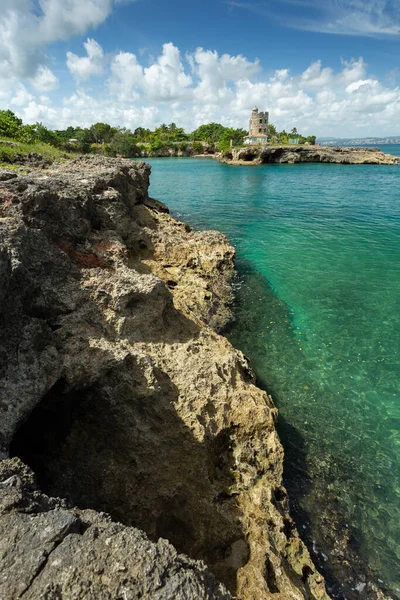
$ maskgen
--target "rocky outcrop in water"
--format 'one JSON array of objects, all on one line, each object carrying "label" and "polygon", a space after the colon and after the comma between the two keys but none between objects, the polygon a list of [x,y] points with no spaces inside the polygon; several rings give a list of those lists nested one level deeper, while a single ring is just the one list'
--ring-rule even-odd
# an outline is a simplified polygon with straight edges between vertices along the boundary
[{"label": "rocky outcrop in water", "polygon": [[336,147],[313,145],[289,145],[285,146],[247,147],[232,149],[232,151],[222,156],[221,161],[229,164],[244,165],[253,164],[255,165],[269,163],[327,163],[350,164],[387,164],[389,165],[400,164],[400,158],[382,152],[379,148],[361,147]]},{"label": "rocky outcrop in water", "polygon": [[[218,232],[195,232],[172,218],[163,204],[148,197],[150,166],[125,160],[86,157],[28,175],[0,174],[0,271],[2,283],[0,294],[0,420],[1,566],[2,598],[62,598],[228,598],[228,593],[197,560],[202,560],[231,593],[244,600],[257,598],[292,599],[327,599],[323,578],[317,572],[288,512],[288,498],[281,484],[283,451],[275,430],[276,411],[269,396],[256,387],[246,358],[215,331],[229,321],[234,250]],[[32,474],[17,457],[35,471],[42,493],[36,489]]]}]

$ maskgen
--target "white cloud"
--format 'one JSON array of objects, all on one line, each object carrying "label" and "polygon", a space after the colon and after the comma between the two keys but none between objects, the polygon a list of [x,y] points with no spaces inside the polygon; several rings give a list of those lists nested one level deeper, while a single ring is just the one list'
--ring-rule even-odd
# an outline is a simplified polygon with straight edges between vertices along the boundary
[{"label": "white cloud", "polygon": [[301,84],[306,88],[320,87],[323,86],[328,85],[331,83],[333,76],[333,72],[331,68],[321,68],[321,61],[319,60],[310,65],[301,75]]},{"label": "white cloud", "polygon": [[148,99],[157,102],[173,101],[179,99],[183,100],[189,98],[188,89],[192,82],[191,76],[185,73],[181,58],[179,49],[171,43],[167,43],[163,45],[162,53],[152,65],[144,70],[143,88]]},{"label": "white cloud", "polygon": [[34,96],[29,92],[22,83],[19,83],[12,98],[11,97],[10,104],[13,106],[22,106],[26,105],[33,100],[34,100]]},{"label": "white cloud", "polygon": [[[102,49],[93,39],[85,41],[86,57],[69,54],[71,70],[80,81],[80,89],[68,94],[58,106],[52,104],[46,96],[35,97],[21,82],[9,78],[8,94],[0,92],[0,105],[6,108],[11,105],[26,122],[41,121],[57,129],[71,125],[89,126],[98,120],[133,129],[139,126],[154,127],[163,122],[175,122],[189,131],[206,122],[217,121],[230,126],[247,128],[250,110],[256,104],[261,109],[269,111],[271,120],[278,128],[289,130],[294,127],[307,134],[343,136],[360,135],[400,135],[400,129],[394,129],[400,121],[400,90],[392,81],[380,80],[371,73],[362,58],[343,61],[336,70],[317,60],[300,72],[292,72],[285,67],[268,74],[263,73],[260,62],[241,56],[221,55],[214,50],[199,48],[184,60],[182,52],[172,43],[164,44],[159,56],[154,58],[150,66],[146,65],[148,57],[139,57],[133,53],[121,51],[111,57],[107,67]],[[55,78],[50,70],[42,64],[33,80],[39,90],[55,86]],[[84,88],[82,81],[94,73],[105,74],[98,87]]]},{"label": "white cloud", "polygon": [[39,65],[34,76],[29,79],[38,91],[50,91],[55,89],[58,87],[59,83],[57,78],[54,74],[47,66],[43,65]]},{"label": "white cloud", "polygon": [[163,45],[161,56],[155,59],[151,66],[145,68],[139,64],[136,55],[128,52],[120,52],[116,55],[111,64],[111,76],[109,80],[109,85],[111,92],[117,95],[122,100],[133,100],[139,98],[139,90],[149,102],[168,102],[189,100],[192,93],[191,89],[192,79],[190,75],[185,72],[179,49],[170,42]]},{"label": "white cloud", "polygon": [[23,119],[24,123],[32,124],[37,122],[50,123],[56,123],[58,116],[58,110],[47,105],[38,103],[34,100],[31,100],[25,107],[17,111],[18,115]]},{"label": "white cloud", "polygon": [[193,72],[199,77],[200,81],[195,90],[195,97],[200,100],[204,99],[209,102],[218,104],[223,99],[227,100],[231,95],[231,90],[228,86],[228,83],[253,78],[261,69],[258,59],[253,62],[249,61],[241,55],[233,56],[224,53],[221,57],[216,51],[205,50],[202,48],[198,48],[193,55],[189,55],[188,58]]},{"label": "white cloud", "polygon": [[351,93],[358,90],[361,86],[367,85],[373,82],[373,80],[369,79],[359,79],[361,80],[354,81],[348,85],[345,89],[346,92]]},{"label": "white cloud", "polygon": [[86,80],[92,76],[101,74],[103,70],[103,65],[104,53],[102,48],[93,38],[89,38],[83,44],[87,54],[85,57],[81,57],[71,52],[67,52],[67,66],[74,77],[78,80]]},{"label": "white cloud", "polygon": [[119,97],[120,101],[132,101],[139,98],[137,90],[142,87],[143,81],[143,67],[138,63],[137,58],[134,54],[127,52],[119,52],[112,61],[111,66],[111,76],[109,83],[111,92]]},{"label": "white cloud", "polygon": [[400,6],[397,0],[337,0],[323,3],[319,0],[282,0],[276,2],[261,0],[248,0],[244,1],[228,0],[228,4],[233,8],[249,10],[263,17],[279,21],[280,25],[297,29],[331,34],[348,35],[370,37],[400,37]]},{"label": "white cloud", "polygon": [[46,46],[58,40],[65,40],[74,35],[84,34],[89,28],[95,28],[105,21],[112,11],[113,7],[117,0],[1,0],[0,25],[0,77],[15,77],[25,79],[39,77],[39,83],[44,73],[40,70],[48,66],[49,60],[45,52]]},{"label": "white cloud", "polygon": [[353,59],[350,61],[341,61],[344,67],[342,71],[339,75],[339,77],[345,84],[349,84],[365,77],[366,73],[366,65],[361,57],[357,60]]},{"label": "white cloud", "polygon": [[73,35],[79,34],[83,34],[90,28],[94,28],[101,24],[111,13],[113,6],[113,0],[38,0],[43,14],[37,24],[37,32],[43,41],[50,42],[60,39],[67,39]]}]

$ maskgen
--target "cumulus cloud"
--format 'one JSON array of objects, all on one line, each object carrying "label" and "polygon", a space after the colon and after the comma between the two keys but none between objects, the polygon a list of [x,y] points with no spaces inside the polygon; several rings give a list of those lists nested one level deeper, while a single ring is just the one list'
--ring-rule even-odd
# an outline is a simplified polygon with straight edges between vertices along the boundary
[{"label": "cumulus cloud", "polygon": [[49,42],[60,39],[67,39],[73,35],[79,34],[83,34],[90,28],[94,28],[101,24],[111,13],[113,6],[113,0],[69,0],[39,0],[39,4],[42,11],[42,16],[37,24],[37,32],[45,42]]},{"label": "cumulus cloud", "polygon": [[41,122],[46,123],[50,122],[55,123],[57,119],[58,115],[58,110],[46,104],[42,104],[34,100],[30,100],[28,104],[16,112],[20,115],[24,122],[25,123],[32,123]]},{"label": "cumulus cloud", "polygon": [[319,60],[310,65],[301,75],[300,85],[302,85],[306,88],[316,88],[328,85],[332,82],[333,74],[333,69],[326,67],[322,69],[322,62]]},{"label": "cumulus cloud", "polygon": [[129,52],[119,52],[114,58],[111,64],[111,76],[109,80],[109,85],[111,93],[117,95],[120,101],[132,101],[139,98],[138,90],[142,87],[143,81],[143,68],[138,62],[136,55]]},{"label": "cumulus cloud", "polygon": [[38,91],[50,91],[56,89],[59,85],[57,77],[54,74],[47,66],[43,65],[39,65],[36,70],[35,75],[29,79]]},{"label": "cumulus cloud", "polygon": [[101,74],[103,70],[103,65],[104,53],[102,48],[93,38],[89,38],[83,44],[87,54],[87,56],[81,57],[71,52],[67,52],[67,66],[74,77],[78,80],[86,80],[92,76]]},{"label": "cumulus cloud", "polygon": [[188,89],[192,82],[191,76],[185,73],[179,49],[171,43],[167,43],[163,45],[162,53],[150,67],[144,69],[143,87],[146,95],[151,101],[166,101],[183,100],[188,97]]},{"label": "cumulus cloud", "polygon": [[241,55],[233,56],[226,54],[220,55],[215,51],[206,50],[199,48],[192,54],[187,54],[185,58],[189,66],[190,73],[185,67],[179,48],[170,42],[163,45],[161,55],[148,67],[141,66],[136,55],[126,52],[121,52],[116,55],[111,64],[111,77],[109,81],[110,90],[124,100],[133,100],[139,97],[140,91],[146,100],[153,102],[186,102],[199,100],[203,103],[206,101],[217,104],[223,99],[227,99],[232,93],[231,84],[242,79],[251,78],[262,70],[258,60],[251,62]]},{"label": "cumulus cloud", "polygon": [[25,106],[30,102],[34,100],[34,96],[30,93],[22,83],[19,83],[15,91],[13,96],[10,101],[10,104],[14,107]]},{"label": "cumulus cloud", "polygon": [[39,79],[44,76],[40,69],[48,65],[49,60],[45,51],[47,45],[58,40],[65,40],[74,35],[83,34],[89,29],[97,27],[107,19],[118,0],[2,0],[0,16],[0,77],[35,78]]},{"label": "cumulus cloud", "polygon": [[209,102],[218,103],[223,99],[227,99],[231,94],[229,83],[253,78],[262,69],[257,58],[254,62],[251,62],[241,55],[233,56],[226,54],[220,55],[215,51],[205,50],[202,48],[198,48],[193,55],[189,55],[188,58],[193,72],[197,75],[200,80],[195,91],[195,96],[200,99],[205,99]]},{"label": "cumulus cloud", "polygon": [[189,100],[192,92],[189,88],[193,82],[191,76],[185,72],[179,49],[170,42],[163,45],[161,55],[155,60],[151,66],[145,68],[139,64],[136,55],[128,52],[120,52],[116,55],[111,64],[111,76],[109,80],[110,91],[118,96],[120,100],[134,100],[139,98],[140,91],[145,99],[152,102],[171,102],[179,100]]},{"label": "cumulus cloud", "polygon": [[[143,64],[146,59],[129,52],[119,51],[105,65],[103,51],[95,40],[89,39],[84,44],[87,56],[82,57],[69,53],[66,59],[79,84],[79,88],[66,96],[56,107],[46,96],[36,97],[20,83],[12,95],[0,95],[0,105],[12,105],[20,116],[29,122],[40,120],[57,129],[71,125],[89,125],[99,120],[134,129],[139,126],[154,128],[162,122],[176,122],[190,132],[203,122],[218,121],[230,126],[247,128],[250,110],[256,103],[262,110],[269,110],[271,120],[278,128],[290,130],[293,126],[307,134],[342,136],[357,135],[389,135],[400,134],[400,130],[394,132],[393,123],[400,123],[400,89],[391,83],[381,81],[371,74],[362,58],[343,60],[336,70],[317,60],[298,73],[284,68],[265,74],[259,61],[251,60],[241,55],[233,56],[202,48],[186,55],[171,42],[164,44],[159,55],[149,65]],[[34,80],[37,90],[48,89],[55,85],[54,76],[48,68],[40,66]],[[85,89],[84,82],[91,74],[104,74],[99,87]]]}]

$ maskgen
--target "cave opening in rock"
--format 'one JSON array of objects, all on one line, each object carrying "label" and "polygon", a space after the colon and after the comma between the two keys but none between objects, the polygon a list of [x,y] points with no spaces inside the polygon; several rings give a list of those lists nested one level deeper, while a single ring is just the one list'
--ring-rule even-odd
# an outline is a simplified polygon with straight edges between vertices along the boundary
[{"label": "cave opening in rock", "polygon": [[[171,407],[178,393],[166,374],[153,367],[152,374],[159,385],[150,390],[141,365],[132,358],[121,367],[106,372],[101,380],[84,388],[71,391],[64,380],[58,381],[19,427],[10,446],[10,455],[18,457],[35,471],[40,489],[49,496],[63,498],[82,509],[91,509],[109,514],[113,520],[145,531],[150,539],[166,538],[181,552],[197,559],[202,559],[222,582],[234,593],[236,589],[236,572],[249,560],[249,551],[236,510],[231,505],[234,501],[229,494],[222,495],[221,490],[230,488],[229,466],[232,460],[231,430],[218,436],[213,447],[209,448],[200,443]],[[216,463],[211,484],[208,471],[201,469],[211,461]]]},{"label": "cave opening in rock", "polygon": [[57,456],[63,444],[71,429],[75,413],[84,392],[83,390],[65,392],[65,381],[61,378],[52,387],[32,411],[16,432],[10,446],[9,452],[11,457],[18,457],[35,472],[39,485],[45,493],[51,494],[52,480],[50,466]]}]

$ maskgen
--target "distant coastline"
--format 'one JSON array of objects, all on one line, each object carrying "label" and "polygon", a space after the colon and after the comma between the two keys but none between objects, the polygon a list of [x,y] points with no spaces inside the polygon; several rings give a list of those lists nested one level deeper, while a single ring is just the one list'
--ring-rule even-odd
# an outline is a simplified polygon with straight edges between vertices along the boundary
[{"label": "distant coastline", "polygon": [[376,137],[354,138],[344,138],[322,137],[317,139],[317,143],[324,146],[360,146],[393,145],[400,144],[400,136],[392,136],[388,137]]}]

